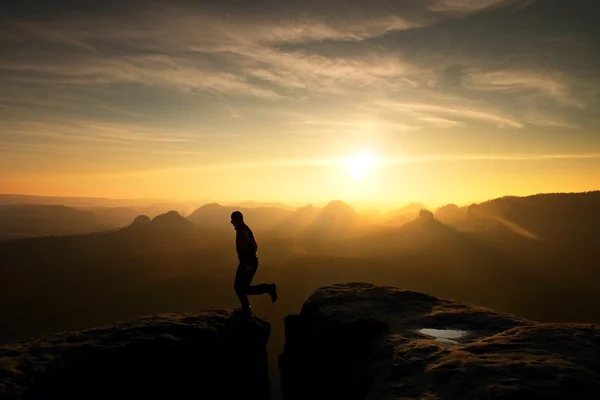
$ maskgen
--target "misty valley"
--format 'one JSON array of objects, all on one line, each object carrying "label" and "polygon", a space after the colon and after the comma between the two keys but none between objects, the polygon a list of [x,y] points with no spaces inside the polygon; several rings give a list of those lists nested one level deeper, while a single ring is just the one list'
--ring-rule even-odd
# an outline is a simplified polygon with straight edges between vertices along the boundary
[{"label": "misty valley", "polygon": [[[596,241],[600,234],[600,192],[561,194],[543,194],[526,197],[506,197],[463,207],[449,205],[428,211],[415,204],[378,218],[357,211],[343,201],[333,201],[322,207],[279,208],[274,206],[239,207],[207,204],[189,213],[159,210],[154,214],[131,217],[137,210],[117,210],[123,221],[112,226],[106,220],[117,221],[110,207],[98,207],[98,214],[75,207],[38,205],[0,205],[5,240],[0,241],[0,344],[6,344],[36,336],[103,325],[143,315],[190,312],[207,309],[232,309],[240,307],[232,286],[236,263],[233,230],[229,224],[229,213],[241,208],[258,241],[260,265],[253,283],[276,281],[280,295],[275,305],[265,296],[249,296],[255,313],[272,324],[268,347],[271,382],[277,394],[279,372],[277,358],[284,346],[284,317],[299,312],[306,299],[319,287],[346,282],[365,282],[396,287],[479,305],[540,322],[600,322],[598,263],[600,251]],[[446,342],[460,339],[456,336],[424,328],[424,333]],[[16,234],[20,221],[26,221],[29,237],[7,238]],[[84,228],[99,231],[65,235],[66,230]]]}]

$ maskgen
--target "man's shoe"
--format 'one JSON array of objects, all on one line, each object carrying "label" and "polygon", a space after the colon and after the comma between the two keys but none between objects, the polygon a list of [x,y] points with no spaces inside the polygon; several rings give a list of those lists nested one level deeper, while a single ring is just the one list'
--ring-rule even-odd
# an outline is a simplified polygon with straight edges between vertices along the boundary
[{"label": "man's shoe", "polygon": [[253,314],[251,307],[242,307],[234,310],[234,314],[240,315],[245,317],[248,316],[252,316]]},{"label": "man's shoe", "polygon": [[274,283],[270,285],[270,289],[269,294],[273,303],[277,302],[278,296],[276,285],[275,283]]}]

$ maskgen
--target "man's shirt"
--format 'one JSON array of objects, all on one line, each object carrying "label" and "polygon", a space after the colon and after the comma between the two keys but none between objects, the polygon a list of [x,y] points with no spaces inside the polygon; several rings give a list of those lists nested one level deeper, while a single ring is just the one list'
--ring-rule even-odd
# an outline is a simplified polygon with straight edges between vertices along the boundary
[{"label": "man's shirt", "polygon": [[246,224],[236,228],[236,249],[239,261],[255,261],[257,258],[257,249],[258,247],[252,231]]}]

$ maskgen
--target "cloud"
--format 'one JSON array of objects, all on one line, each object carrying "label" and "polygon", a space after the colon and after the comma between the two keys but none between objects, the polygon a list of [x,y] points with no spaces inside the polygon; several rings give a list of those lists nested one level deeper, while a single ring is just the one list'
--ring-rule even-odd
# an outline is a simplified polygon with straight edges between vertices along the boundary
[{"label": "cloud", "polygon": [[[433,103],[390,101],[379,101],[376,106],[389,110],[400,112],[405,112],[411,115],[417,120],[435,127],[453,127],[457,125],[462,121],[474,121],[488,123],[500,128],[505,128],[520,129],[525,126],[523,122],[498,114],[485,110],[466,105],[460,105],[451,106]],[[452,100],[447,103],[453,104]]]},{"label": "cloud", "polygon": [[306,21],[292,21],[275,26],[260,29],[256,35],[256,39],[271,43],[276,43],[287,42],[298,43],[325,40],[348,40],[359,41],[379,36],[390,32],[415,28],[422,26],[416,22],[410,22],[399,16],[391,15],[387,15],[368,20],[347,22],[343,23],[332,23],[317,19],[313,19]]},{"label": "cloud", "polygon": [[600,159],[600,153],[575,153],[571,154],[559,153],[537,154],[533,153],[517,154],[470,154],[450,154],[428,155],[409,157],[404,157],[394,158],[386,160],[387,163],[393,164],[397,163],[401,164],[410,163],[430,163],[460,161],[533,161],[556,160],[577,160]]},{"label": "cloud", "polygon": [[458,121],[446,118],[435,117],[431,116],[425,116],[421,115],[417,116],[417,120],[436,128],[452,128],[462,124]]},{"label": "cloud", "polygon": [[[18,60],[6,60],[0,64],[5,71],[34,75],[12,78],[27,83],[57,83],[75,85],[102,85],[121,82],[172,87],[182,91],[202,91],[274,100],[286,97],[283,92],[292,91],[292,97],[302,97],[304,91],[345,94],[350,90],[370,88],[378,84],[377,90],[399,90],[408,85],[417,88],[434,81],[432,72],[415,65],[400,53],[376,51],[359,57],[333,57],[304,50],[284,51],[279,46],[284,43],[302,44],[324,41],[362,41],[378,37],[390,32],[426,27],[446,18],[469,15],[491,7],[501,7],[525,1],[487,0],[409,0],[392,6],[388,1],[376,0],[368,7],[356,0],[326,2],[317,1],[280,3],[260,1],[251,8],[232,1],[206,3],[141,1],[125,9],[128,22],[106,13],[108,8],[122,6],[111,2],[103,7],[89,6],[98,13],[84,13],[82,18],[67,18],[61,13],[55,20],[29,21],[15,20],[12,25],[33,35],[37,41],[59,42],[72,46],[77,55],[65,57],[70,51],[63,48],[54,56],[38,48],[36,52],[21,53]],[[34,56],[42,52],[45,58],[43,64]]]},{"label": "cloud", "polygon": [[500,0],[439,0],[432,3],[429,8],[432,11],[444,13],[453,13],[468,14],[492,8],[498,8],[512,4],[525,5],[532,2],[530,1]]},{"label": "cloud", "polygon": [[52,64],[19,64],[4,63],[0,65],[0,69],[8,72],[33,73],[29,76],[21,76],[16,79],[24,82],[44,84],[95,85],[130,82],[146,85],[159,85],[172,87],[178,90],[185,91],[201,90],[220,93],[255,97],[267,99],[278,99],[283,97],[275,91],[249,83],[245,78],[231,73],[205,69],[199,66],[191,65],[189,61],[161,55],[162,56],[139,56],[120,59],[113,59],[90,57],[71,60],[67,62]]},{"label": "cloud", "polygon": [[125,147],[125,151],[138,150],[184,150],[201,141],[209,132],[197,129],[184,132],[176,132],[148,126],[117,124],[91,120],[60,120],[54,119],[40,119],[36,121],[15,121],[3,123],[1,127],[3,134],[0,138],[0,144],[5,145],[10,144],[14,147],[22,144],[29,148],[32,144],[46,146],[49,151],[54,148],[62,149],[67,145],[86,146],[93,144],[97,149],[107,145],[112,149],[117,149]]},{"label": "cloud", "polygon": [[[584,133],[594,129],[594,114],[600,94],[593,53],[585,43],[594,43],[592,36],[569,25],[568,42],[547,39],[566,36],[562,25],[551,24],[554,7],[526,0],[405,0],[401,2],[347,0],[288,2],[277,0],[201,2],[179,1],[153,1],[78,3],[67,9],[51,1],[42,13],[27,0],[13,4],[3,18],[10,23],[0,28],[0,69],[1,103],[0,142],[14,147],[19,140],[29,147],[35,139],[56,143],[94,144],[101,152],[121,152],[123,147],[167,154],[201,151],[190,147],[197,139],[185,125],[192,119],[214,127],[212,136],[226,138],[245,129],[284,136],[288,134],[331,135],[402,132],[449,130],[459,139],[462,132],[476,124],[525,131],[532,129],[569,129]],[[164,128],[150,129],[155,121],[164,121]],[[498,132],[497,143],[510,140]],[[267,143],[267,133],[257,133]]]},{"label": "cloud", "polygon": [[586,106],[585,102],[576,98],[571,91],[565,82],[566,78],[560,79],[543,72],[537,71],[515,70],[485,71],[479,71],[475,70],[468,72],[463,81],[465,87],[474,90],[493,91],[507,93],[516,93],[532,91],[538,94],[547,96],[552,98],[562,105],[581,108]]},{"label": "cloud", "polygon": [[391,56],[385,57],[374,56],[362,59],[356,59],[336,57],[327,57],[302,51],[286,52],[270,49],[260,48],[247,52],[239,51],[244,58],[239,61],[250,75],[270,82],[276,85],[296,89],[305,89],[318,92],[343,93],[350,89],[372,89],[376,86],[384,86],[388,89],[410,86],[414,83],[406,80],[406,76],[414,72],[409,65],[400,58]]}]

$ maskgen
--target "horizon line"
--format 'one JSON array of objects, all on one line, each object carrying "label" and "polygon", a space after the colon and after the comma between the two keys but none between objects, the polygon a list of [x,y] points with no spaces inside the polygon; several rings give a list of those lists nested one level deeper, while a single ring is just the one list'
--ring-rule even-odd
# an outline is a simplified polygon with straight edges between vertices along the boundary
[{"label": "horizon line", "polygon": [[[340,201],[349,205],[355,208],[361,208],[360,204],[370,204],[379,208],[386,208],[385,205],[397,204],[400,208],[407,205],[415,204],[419,204],[423,205],[425,209],[432,209],[452,204],[463,207],[509,197],[516,198],[525,198],[534,196],[564,194],[585,194],[589,193],[600,192],[600,189],[580,191],[566,191],[544,192],[532,193],[524,195],[513,195],[509,194],[496,197],[488,198],[484,200],[472,200],[460,203],[450,202],[431,204],[417,200],[391,201],[356,200],[352,201],[348,201],[336,198],[328,200],[316,201],[287,202],[279,200],[273,200],[269,201],[265,200],[216,200],[172,199],[164,198],[160,199],[144,198],[129,198],[86,196],[69,196],[16,193],[0,193],[0,196],[15,196],[66,199],[64,200],[75,199],[140,202],[143,201],[150,201],[170,203],[188,203],[184,205],[190,206],[190,203],[201,202],[200,206],[193,206],[197,209],[210,204],[216,204],[227,207],[250,202],[259,204],[256,206],[244,206],[247,208],[256,208],[263,207],[260,204],[279,204],[284,207],[299,208],[314,205],[320,208],[319,204],[326,205],[332,202]],[[36,205],[49,205],[42,203],[7,203],[0,206],[29,204]],[[145,206],[151,206],[158,205],[156,202]],[[99,205],[98,207],[112,207]],[[67,206],[76,208],[79,206]]]}]

